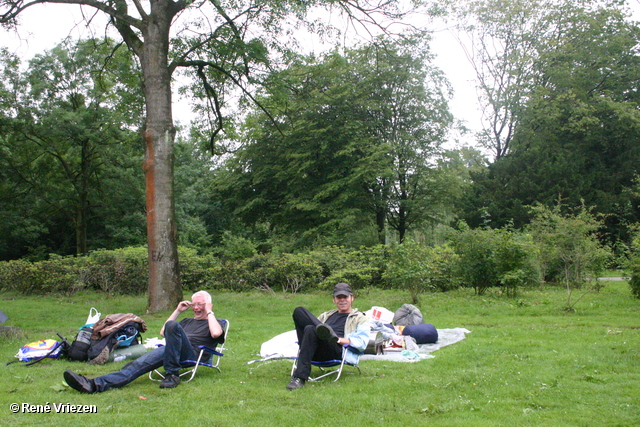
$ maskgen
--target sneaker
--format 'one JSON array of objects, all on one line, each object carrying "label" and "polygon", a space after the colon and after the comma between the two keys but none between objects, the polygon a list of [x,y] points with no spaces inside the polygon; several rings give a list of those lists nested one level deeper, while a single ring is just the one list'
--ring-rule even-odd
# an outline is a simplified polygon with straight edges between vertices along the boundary
[{"label": "sneaker", "polygon": [[319,338],[328,342],[333,343],[337,343],[339,339],[337,335],[330,326],[323,323],[324,324],[319,324],[316,328],[316,333]]},{"label": "sneaker", "polygon": [[291,390],[295,390],[303,387],[304,386],[306,381],[304,379],[296,377],[292,377],[291,381],[289,383],[286,387],[286,389]]},{"label": "sneaker", "polygon": [[82,393],[87,393],[91,394],[96,392],[95,384],[93,380],[89,379],[82,375],[73,372],[69,370],[66,370],[63,375],[65,382],[72,388]]},{"label": "sneaker", "polygon": [[167,374],[163,380],[160,384],[160,388],[173,388],[177,387],[180,383],[181,381],[179,376],[174,374]]}]

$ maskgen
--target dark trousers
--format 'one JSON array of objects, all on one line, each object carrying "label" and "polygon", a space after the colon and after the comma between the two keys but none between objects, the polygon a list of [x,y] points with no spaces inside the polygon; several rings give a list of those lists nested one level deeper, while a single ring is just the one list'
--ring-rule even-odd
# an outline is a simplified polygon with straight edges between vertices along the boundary
[{"label": "dark trousers", "polygon": [[164,365],[166,374],[178,374],[180,367],[180,361],[196,359],[198,355],[193,348],[185,332],[180,324],[175,321],[169,321],[165,323],[165,329],[164,334],[166,342],[165,346],[159,347],[128,363],[122,367],[120,371],[98,377],[93,380],[97,391],[101,392],[114,388],[119,388],[131,382],[140,376]]},{"label": "dark trousers", "polygon": [[335,343],[330,343],[319,338],[316,333],[316,326],[322,323],[316,317],[304,307],[297,307],[292,314],[300,348],[298,356],[297,367],[292,376],[308,380],[311,370],[311,361],[323,361],[337,359],[341,359],[342,355],[342,347]]}]

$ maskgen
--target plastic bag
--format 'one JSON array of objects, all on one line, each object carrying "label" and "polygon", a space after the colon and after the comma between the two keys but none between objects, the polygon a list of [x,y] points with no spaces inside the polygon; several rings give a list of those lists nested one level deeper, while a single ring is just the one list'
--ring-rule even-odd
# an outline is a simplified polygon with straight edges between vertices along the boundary
[{"label": "plastic bag", "polygon": [[383,323],[387,324],[391,323],[393,319],[394,313],[384,307],[374,306],[365,313],[371,320],[376,321],[380,321]]},{"label": "plastic bag", "polygon": [[100,320],[101,314],[96,308],[92,307],[89,314],[84,326],[91,326]]}]

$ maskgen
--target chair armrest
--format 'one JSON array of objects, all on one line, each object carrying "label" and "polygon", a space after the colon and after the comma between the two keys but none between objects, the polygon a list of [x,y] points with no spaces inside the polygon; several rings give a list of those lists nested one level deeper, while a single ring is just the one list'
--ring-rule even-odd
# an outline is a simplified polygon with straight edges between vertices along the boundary
[{"label": "chair armrest", "polygon": [[205,351],[205,352],[219,356],[223,356],[225,355],[221,353],[216,350],[204,345],[200,345],[198,348]]},{"label": "chair armrest", "polygon": [[342,344],[343,348],[347,349],[347,350],[359,355],[365,354],[364,353],[364,352],[359,350],[359,349],[348,344]]}]

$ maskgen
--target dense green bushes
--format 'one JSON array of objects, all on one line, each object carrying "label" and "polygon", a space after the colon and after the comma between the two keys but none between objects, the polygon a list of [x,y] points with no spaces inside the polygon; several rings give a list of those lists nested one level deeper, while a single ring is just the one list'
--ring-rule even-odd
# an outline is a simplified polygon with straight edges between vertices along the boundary
[{"label": "dense green bushes", "polygon": [[[392,287],[407,290],[415,303],[421,293],[427,291],[448,291],[461,286],[472,287],[479,295],[491,288],[501,288],[506,295],[515,295],[518,289],[539,284],[551,270],[570,271],[572,276],[564,281],[569,290],[577,288],[585,277],[600,270],[608,252],[598,245],[593,235],[597,222],[585,212],[564,218],[556,212],[542,209],[528,232],[505,229],[471,229],[463,225],[457,230],[451,230],[446,245],[432,246],[406,240],[404,244],[380,245],[355,250],[331,246],[303,253],[281,253],[259,254],[251,241],[226,236],[226,243],[214,254],[200,254],[193,248],[180,248],[180,275],[185,293],[201,289],[225,289],[238,292],[259,289],[272,292],[281,291],[292,293],[316,289],[329,290],[336,282],[348,282],[356,289],[371,287]],[[19,260],[0,263],[0,289],[32,294],[56,293],[69,294],[85,289],[99,290],[111,294],[141,294],[147,291],[148,268],[147,251],[143,246],[110,251],[95,251],[85,257],[54,257],[46,261],[30,262]],[[633,283],[640,283],[637,272]]]},{"label": "dense green bushes", "polygon": [[525,233],[515,232],[508,229],[464,229],[453,236],[453,243],[459,258],[456,264],[456,275],[464,286],[475,288],[476,293],[482,295],[491,287],[502,287],[506,293],[515,296],[518,288],[529,286],[539,283],[538,252],[531,236]]},{"label": "dense green bushes", "polygon": [[[292,254],[256,254],[246,258],[206,255],[200,255],[193,249],[181,248],[180,255],[181,278],[185,292],[204,288],[245,291],[257,288],[272,291],[296,292],[317,289],[329,290],[336,282],[348,282],[356,289],[371,287],[394,287],[408,290],[415,302],[420,293],[427,291],[444,291],[456,288],[463,281],[459,275],[461,262],[470,260],[467,254],[462,258],[455,250],[464,251],[461,239],[457,248],[448,245],[431,247],[413,242],[390,246],[381,245],[355,250],[331,246],[306,253]],[[109,294],[141,294],[147,290],[147,255],[145,247],[137,247],[111,251],[96,251],[85,257],[57,257],[40,262],[12,261],[0,263],[0,289],[32,294],[56,293],[71,294],[84,289],[100,290]],[[502,285],[498,281],[490,285]]]},{"label": "dense green bushes", "polygon": [[627,266],[626,266],[631,276],[629,283],[631,288],[631,291],[634,297],[640,299],[640,230],[636,229],[634,232],[632,243],[632,249]]}]

